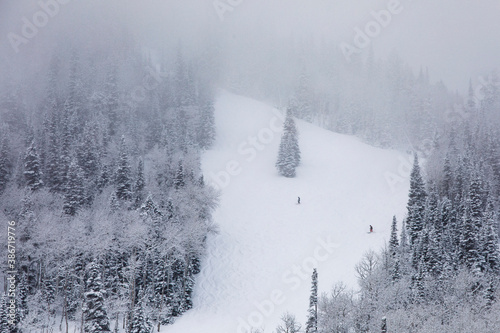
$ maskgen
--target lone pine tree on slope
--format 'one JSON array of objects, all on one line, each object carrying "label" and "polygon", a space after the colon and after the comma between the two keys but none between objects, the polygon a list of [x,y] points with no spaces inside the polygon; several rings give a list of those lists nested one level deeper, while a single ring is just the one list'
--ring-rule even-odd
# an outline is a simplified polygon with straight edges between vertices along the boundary
[{"label": "lone pine tree on slope", "polygon": [[296,176],[295,169],[300,163],[300,150],[298,142],[298,132],[290,108],[288,107],[285,119],[283,133],[281,139],[276,166],[280,174],[286,177],[292,178]]}]

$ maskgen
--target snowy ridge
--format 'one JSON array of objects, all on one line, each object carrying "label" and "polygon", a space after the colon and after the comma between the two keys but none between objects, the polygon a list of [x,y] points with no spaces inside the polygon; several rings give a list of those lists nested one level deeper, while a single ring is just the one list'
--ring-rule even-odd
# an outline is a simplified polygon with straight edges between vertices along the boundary
[{"label": "snowy ridge", "polygon": [[[387,173],[397,174],[402,160],[408,158],[399,152],[371,147],[352,137],[333,133],[301,121],[297,121],[302,159],[296,178],[290,179],[279,176],[275,166],[282,122],[279,111],[257,101],[222,91],[215,106],[217,136],[215,146],[204,155],[202,163],[206,181],[221,189],[220,205],[214,215],[214,220],[219,226],[220,232],[208,238],[208,254],[202,263],[202,272],[198,275],[194,292],[194,308],[178,319],[174,325],[162,328],[167,333],[206,332],[228,333],[249,331],[251,327],[261,328],[266,332],[274,331],[283,313],[287,311],[295,315],[300,324],[305,322],[313,266],[318,269],[320,292],[328,292],[334,283],[341,281],[352,287],[356,287],[354,267],[368,249],[378,250],[389,237],[392,217],[395,213],[399,220],[404,216],[409,179],[392,186],[386,180]],[[374,226],[375,233],[367,234],[370,224]],[[297,196],[301,196],[301,205],[297,204]]]}]

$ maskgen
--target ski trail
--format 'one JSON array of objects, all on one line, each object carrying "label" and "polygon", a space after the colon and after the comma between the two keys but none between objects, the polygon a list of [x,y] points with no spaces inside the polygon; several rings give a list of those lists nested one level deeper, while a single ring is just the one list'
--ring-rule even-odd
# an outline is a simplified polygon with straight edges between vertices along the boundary
[{"label": "ski trail", "polygon": [[[386,179],[387,173],[398,174],[401,164],[407,157],[397,152],[371,147],[352,137],[332,133],[301,121],[297,121],[302,160],[295,179],[287,179],[278,175],[274,165],[279,145],[282,120],[277,111],[262,103],[222,91],[215,106],[216,112],[217,137],[214,147],[203,156],[202,163],[205,179],[221,190],[220,204],[212,216],[220,231],[207,237],[207,254],[201,261],[202,271],[197,275],[193,296],[193,308],[176,321],[174,325],[164,327],[161,331],[171,333],[202,332],[213,333],[247,333],[254,327],[273,333],[283,313],[287,311],[296,315],[297,320],[304,325],[308,303],[312,268],[318,268],[319,292],[328,292],[335,282],[342,281],[352,287],[357,287],[354,266],[368,249],[379,250],[388,238],[393,214],[401,221],[404,213],[409,182],[406,176],[399,176],[402,181],[391,188]],[[366,234],[370,224],[374,226],[376,233]],[[302,204],[297,204],[298,195]]]}]

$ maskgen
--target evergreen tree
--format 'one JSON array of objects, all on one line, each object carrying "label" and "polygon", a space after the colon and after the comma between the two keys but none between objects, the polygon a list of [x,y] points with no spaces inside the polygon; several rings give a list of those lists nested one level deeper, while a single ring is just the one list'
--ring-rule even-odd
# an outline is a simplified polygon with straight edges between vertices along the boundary
[{"label": "evergreen tree", "polygon": [[68,179],[65,185],[64,198],[64,202],[63,209],[66,214],[71,215],[75,215],[80,208],[85,204],[86,200],[85,194],[83,173],[79,165],[73,160],[69,168],[68,173]]},{"label": "evergreen tree", "polygon": [[500,252],[499,245],[500,243],[498,233],[498,222],[497,215],[495,211],[494,206],[491,200],[488,203],[484,223],[481,228],[480,235],[481,247],[480,249],[482,257],[483,257],[481,261],[485,264],[484,270],[494,273],[499,273],[500,269]]},{"label": "evergreen tree", "polygon": [[295,177],[295,169],[300,163],[301,156],[298,141],[298,134],[292,114],[291,109],[288,108],[284,124],[283,133],[281,139],[276,166],[280,174],[286,177],[292,178]]},{"label": "evergreen tree", "polygon": [[401,271],[399,258],[398,260],[397,258],[392,269],[392,281],[395,282],[399,281],[401,278]]},{"label": "evergreen tree", "polygon": [[46,182],[51,191],[58,192],[62,191],[63,180],[60,177],[60,159],[59,152],[60,144],[58,128],[59,118],[55,107],[50,111],[49,118],[47,122],[47,148],[45,169],[46,173]]},{"label": "evergreen tree", "polygon": [[407,206],[408,213],[406,221],[408,231],[410,248],[414,249],[424,225],[426,197],[427,195],[425,189],[423,180],[420,172],[420,168],[417,155],[415,153],[414,158],[414,162],[410,178],[410,187],[409,198]]},{"label": "evergreen tree", "polygon": [[130,200],[132,195],[131,167],[130,166],[124,137],[122,136],[121,140],[119,158],[118,168],[116,172],[116,197],[121,200]]},{"label": "evergreen tree", "polygon": [[6,136],[0,141],[0,195],[4,191],[10,178],[12,165],[10,158],[10,154]]},{"label": "evergreen tree", "polygon": [[78,153],[78,163],[82,170],[84,176],[86,180],[94,182],[99,170],[99,148],[97,139],[98,137],[98,132],[97,125],[94,124],[85,128],[83,135],[83,140],[82,144],[79,148]]},{"label": "evergreen tree", "polygon": [[104,90],[105,111],[108,118],[108,134],[113,137],[116,134],[119,123],[119,93],[117,83],[117,78],[118,74],[116,65],[112,65],[111,68],[107,74]]},{"label": "evergreen tree", "polygon": [[99,266],[96,262],[92,262],[89,266],[86,283],[86,291],[84,295],[84,306],[83,310],[84,326],[84,332],[87,333],[111,332],[109,320],[104,304],[104,299],[105,291],[103,288]]},{"label": "evergreen tree", "polygon": [[182,161],[179,161],[177,169],[175,174],[174,181],[174,185],[175,189],[179,189],[185,186],[185,177]]},{"label": "evergreen tree", "polygon": [[312,276],[312,282],[311,293],[309,303],[308,316],[305,333],[316,333],[318,330],[318,277],[317,270],[314,268]]},{"label": "evergreen tree", "polygon": [[136,207],[140,206],[144,199],[144,190],[146,182],[145,183],[144,172],[144,164],[142,159],[140,159],[138,163],[136,180],[135,183],[134,189],[135,203]]},{"label": "evergreen tree", "polygon": [[441,186],[443,195],[447,196],[449,198],[453,197],[452,196],[453,182],[453,172],[451,167],[451,163],[448,154],[447,154],[445,158],[443,172],[443,179],[442,184]]},{"label": "evergreen tree", "polygon": [[42,178],[42,172],[40,163],[40,159],[34,142],[33,140],[26,153],[24,160],[24,175],[26,186],[33,191],[40,189],[44,184]]},{"label": "evergreen tree", "polygon": [[7,301],[8,299],[6,294],[3,294],[1,298],[0,299],[0,332],[4,333],[9,333],[10,331],[8,320],[8,312]]},{"label": "evergreen tree", "polygon": [[130,333],[150,333],[152,328],[149,318],[146,317],[142,298],[142,290],[139,293],[139,299],[137,303],[134,308],[130,329]]},{"label": "evergreen tree", "polygon": [[393,216],[393,219],[391,227],[391,233],[389,243],[389,249],[391,256],[395,256],[399,247],[399,243],[397,233],[397,223],[396,216]]},{"label": "evergreen tree", "polygon": [[480,268],[480,255],[478,249],[478,235],[475,222],[472,217],[471,210],[471,200],[467,199],[462,217],[462,231],[460,241],[460,249],[461,247],[460,256],[461,262],[465,264],[467,268],[477,272]]}]

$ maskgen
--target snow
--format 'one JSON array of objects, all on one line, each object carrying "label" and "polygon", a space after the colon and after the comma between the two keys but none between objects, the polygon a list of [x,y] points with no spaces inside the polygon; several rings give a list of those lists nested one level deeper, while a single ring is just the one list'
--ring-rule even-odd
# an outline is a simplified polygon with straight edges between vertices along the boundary
[{"label": "snow", "polygon": [[[313,268],[318,268],[319,292],[328,292],[335,282],[341,281],[353,288],[357,287],[354,266],[368,249],[379,250],[389,238],[392,216],[396,214],[399,224],[404,215],[409,185],[408,174],[401,171],[403,162],[409,157],[399,152],[372,147],[353,137],[334,133],[302,121],[297,121],[302,159],[295,179],[280,177],[275,167],[283,118],[279,111],[261,102],[222,91],[215,104],[217,135],[215,146],[203,156],[202,164],[205,180],[221,190],[220,204],[213,217],[219,228],[219,233],[208,237],[208,254],[202,263],[202,271],[197,277],[193,298],[194,308],[177,320],[175,324],[163,328],[162,332],[172,333],[201,332],[233,333],[250,331],[251,327],[261,328],[265,332],[273,332],[285,311],[294,314],[303,327],[306,320]],[[389,174],[400,181],[390,184],[387,179]],[[376,233],[368,233],[370,223]],[[301,205],[297,204],[297,196],[301,197]]]}]

